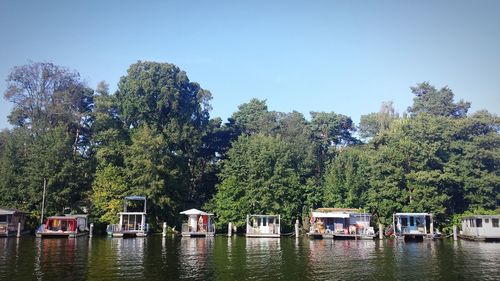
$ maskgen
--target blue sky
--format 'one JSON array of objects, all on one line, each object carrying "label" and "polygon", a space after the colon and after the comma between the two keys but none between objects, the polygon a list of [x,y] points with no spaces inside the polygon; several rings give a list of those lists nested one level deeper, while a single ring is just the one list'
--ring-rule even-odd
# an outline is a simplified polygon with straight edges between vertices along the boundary
[{"label": "blue sky", "polygon": [[[428,81],[437,87],[450,86],[458,99],[472,101],[472,111],[483,109],[500,114],[500,1],[290,1],[37,1],[0,1],[0,90],[3,96],[6,86],[5,80],[12,67],[34,61],[47,61],[79,71],[89,86],[94,87],[100,80],[106,80],[114,91],[119,78],[125,74],[129,65],[139,60],[148,60],[174,63],[187,72],[188,77],[213,93],[211,116],[229,117],[239,105],[253,98],[266,99],[270,110],[288,112],[296,109],[309,117],[309,111],[332,111],[350,116],[357,122],[360,115],[377,111],[383,101],[392,101],[400,114],[413,102],[409,87],[419,82]],[[2,98],[0,102],[0,129],[8,126],[7,117],[12,106]]]}]

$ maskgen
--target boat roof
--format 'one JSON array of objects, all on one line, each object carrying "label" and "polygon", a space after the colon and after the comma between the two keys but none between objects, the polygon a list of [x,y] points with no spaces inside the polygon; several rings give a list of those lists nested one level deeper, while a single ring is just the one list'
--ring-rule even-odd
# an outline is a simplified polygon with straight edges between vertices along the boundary
[{"label": "boat roof", "polygon": [[484,218],[496,218],[500,219],[500,215],[470,215],[462,217],[462,219],[467,219]]},{"label": "boat roof", "polygon": [[194,209],[190,209],[185,211],[180,212],[180,214],[189,215],[204,215],[213,216],[213,214],[211,213],[207,213],[203,211],[196,209],[192,208]]},{"label": "boat roof", "polygon": [[11,215],[16,213],[20,213],[24,214],[26,213],[22,211],[17,209],[9,208],[0,208],[0,215]]},{"label": "boat roof", "polygon": [[433,214],[427,213],[395,213],[396,216],[428,216]]},{"label": "boat roof", "polygon": [[146,215],[146,212],[120,212],[117,214],[122,215]]},{"label": "boat roof", "polygon": [[57,219],[61,220],[68,219],[87,218],[88,215],[84,214],[74,214],[76,215],[71,215],[55,216],[51,216],[46,219]]},{"label": "boat roof", "polygon": [[127,196],[123,199],[126,200],[146,200],[146,197],[144,196]]},{"label": "boat roof", "polygon": [[281,215],[273,215],[257,214],[251,214],[253,215],[249,215],[249,217],[278,217]]},{"label": "boat roof", "polygon": [[317,218],[348,218],[350,217],[350,213],[340,212],[312,212],[312,217]]},{"label": "boat roof", "polygon": [[319,208],[312,211],[317,212],[342,212],[355,213],[359,213],[361,212],[360,209],[352,208]]},{"label": "boat roof", "polygon": [[351,214],[352,215],[365,215],[365,213],[361,213],[360,209],[348,208],[319,208],[313,211],[312,212],[312,217],[317,218],[349,218]]}]

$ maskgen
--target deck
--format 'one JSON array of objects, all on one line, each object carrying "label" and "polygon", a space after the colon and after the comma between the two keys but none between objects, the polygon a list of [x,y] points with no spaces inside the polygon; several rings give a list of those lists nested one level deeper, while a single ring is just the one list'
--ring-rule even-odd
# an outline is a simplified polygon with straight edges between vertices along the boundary
[{"label": "deck", "polygon": [[186,231],[181,233],[183,237],[211,237],[215,236],[215,232],[205,232],[207,231],[201,232],[190,232]]},{"label": "deck", "polygon": [[347,240],[373,240],[375,237],[375,235],[358,234],[354,234],[334,233],[308,233],[309,237],[312,239],[326,239]]},{"label": "deck", "polygon": [[246,237],[251,238],[280,238],[281,235],[276,233],[248,233],[247,232]]},{"label": "deck", "polygon": [[57,232],[53,231],[55,232],[37,232],[36,235],[37,238],[74,238],[88,235],[89,234],[87,231],[83,232]]}]

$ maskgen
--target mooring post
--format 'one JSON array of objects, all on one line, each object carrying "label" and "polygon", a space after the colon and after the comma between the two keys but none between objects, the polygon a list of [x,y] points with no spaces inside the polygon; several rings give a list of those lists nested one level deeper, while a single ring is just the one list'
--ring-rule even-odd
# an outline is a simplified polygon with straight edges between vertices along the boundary
[{"label": "mooring post", "polygon": [[92,223],[90,224],[90,228],[89,237],[92,238],[93,236],[93,232],[94,224]]},{"label": "mooring post", "polygon": [[299,236],[299,221],[300,220],[296,219],[295,228],[295,236],[298,240]]},{"label": "mooring post", "polygon": [[430,219],[430,233],[433,237],[434,235],[434,228],[433,221],[433,217],[431,214]]},{"label": "mooring post", "polygon": [[231,237],[232,235],[232,222],[229,222],[228,229],[228,236]]},{"label": "mooring post", "polygon": [[167,233],[167,224],[165,221],[163,224],[163,228],[162,237],[166,237]]},{"label": "mooring post", "polygon": [[457,241],[458,238],[457,233],[457,226],[455,225],[453,225],[453,240],[456,241]]},{"label": "mooring post", "polygon": [[383,233],[384,235],[383,231],[384,233],[383,229],[383,226],[380,222],[379,224],[379,240],[383,240]]},{"label": "mooring post", "polygon": [[17,237],[19,238],[21,235],[21,224],[22,223],[18,222],[17,229]]}]

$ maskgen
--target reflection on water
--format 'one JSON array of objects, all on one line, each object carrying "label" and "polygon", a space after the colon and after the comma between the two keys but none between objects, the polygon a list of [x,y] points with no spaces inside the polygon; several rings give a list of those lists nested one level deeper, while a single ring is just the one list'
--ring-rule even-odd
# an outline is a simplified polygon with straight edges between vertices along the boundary
[{"label": "reflection on water", "polygon": [[356,241],[316,240],[285,238],[280,239],[232,237],[198,238],[160,237],[156,236],[147,238],[120,239],[103,237],[68,239],[36,239],[31,237],[0,239],[0,280],[206,280],[412,280],[499,280],[500,243],[483,243],[463,241],[426,241],[422,243],[406,243],[399,241]]},{"label": "reflection on water", "polygon": [[181,275],[183,278],[192,280],[204,276],[204,273],[208,271],[209,267],[209,257],[213,252],[214,241],[214,237],[202,237],[196,238],[184,237],[180,239],[179,252],[179,261],[181,266],[180,271]]}]

